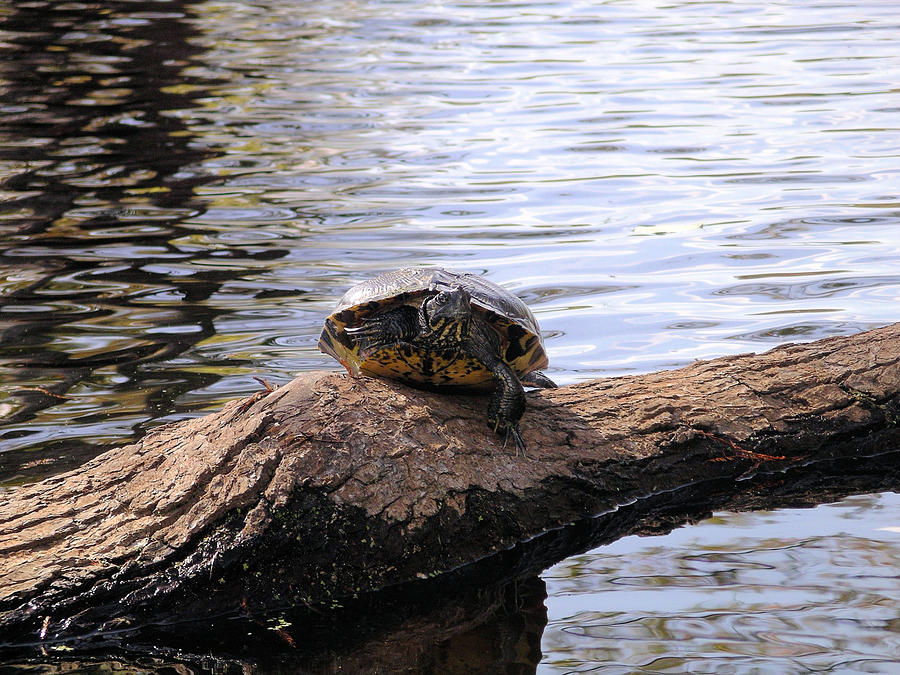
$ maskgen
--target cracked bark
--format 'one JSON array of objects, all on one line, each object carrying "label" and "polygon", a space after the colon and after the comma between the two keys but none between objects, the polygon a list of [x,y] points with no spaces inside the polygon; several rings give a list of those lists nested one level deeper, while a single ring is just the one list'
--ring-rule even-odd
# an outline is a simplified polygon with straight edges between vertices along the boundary
[{"label": "cracked bark", "polygon": [[[780,347],[764,354],[726,357],[671,371],[600,380],[531,393],[521,426],[529,456],[519,458],[484,425],[485,396],[431,394],[386,381],[319,372],[306,374],[267,394],[233,403],[217,414],[154,429],[141,442],[104,453],[75,471],[17,490],[0,505],[0,632],[9,642],[82,635],[172,619],[300,605],[327,608],[354,597],[436,577],[480,561],[482,568],[508,565],[510,558],[494,555],[528,541],[515,574],[532,573],[596,539],[566,540],[564,526],[632,505],[646,503],[668,510],[667,526],[694,516],[713,485],[738,508],[770,507],[795,495],[783,471],[810,472],[886,454],[900,449],[900,323],[862,334]],[[661,528],[635,518],[614,535]],[[763,492],[750,476],[779,475]],[[852,489],[865,490],[875,483],[856,483]]]}]

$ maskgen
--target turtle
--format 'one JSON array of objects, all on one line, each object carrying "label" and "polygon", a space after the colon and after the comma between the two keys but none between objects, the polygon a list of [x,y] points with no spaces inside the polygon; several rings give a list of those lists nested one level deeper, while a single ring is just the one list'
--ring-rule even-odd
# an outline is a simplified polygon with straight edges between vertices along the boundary
[{"label": "turtle", "polygon": [[343,295],[336,308],[326,319],[318,344],[319,350],[337,359],[354,378],[361,373],[395,379],[424,389],[493,389],[487,408],[488,426],[504,437],[504,446],[511,436],[523,456],[526,448],[517,425],[525,410],[524,385],[541,388],[557,387],[555,383],[540,371],[549,364],[537,321],[531,311],[521,299],[502,287],[476,274],[444,268],[408,267],[386,273],[353,286]]}]

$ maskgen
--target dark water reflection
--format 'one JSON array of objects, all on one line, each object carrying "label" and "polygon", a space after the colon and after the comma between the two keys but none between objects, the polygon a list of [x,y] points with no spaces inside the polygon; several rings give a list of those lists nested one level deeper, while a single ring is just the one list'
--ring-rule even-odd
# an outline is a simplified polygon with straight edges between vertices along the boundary
[{"label": "dark water reflection", "polygon": [[[54,472],[76,464],[98,451],[103,441],[129,438],[144,421],[171,413],[178,396],[218,379],[198,368],[203,359],[187,358],[161,375],[152,364],[178,358],[198,342],[214,335],[218,310],[203,303],[237,272],[213,267],[201,273],[179,276],[167,273],[166,265],[203,254],[184,250],[172,240],[204,234],[204,229],[184,222],[205,209],[194,190],[212,177],[198,166],[213,154],[195,141],[184,118],[215,80],[192,78],[188,87],[183,73],[200,50],[190,42],[198,33],[191,23],[191,3],[126,2],[103,3],[22,2],[4,10],[5,58],[0,64],[5,85],[0,118],[0,156],[4,163],[0,270],[3,275],[1,358],[9,398],[4,401],[3,480],[15,474],[28,481],[44,473],[43,462]],[[246,254],[225,249],[216,252],[216,261]],[[32,461],[15,450],[41,451]]]},{"label": "dark water reflection", "polygon": [[[539,577],[532,577],[500,588],[458,594],[451,603],[435,597],[434,607],[405,617],[399,613],[373,615],[368,622],[359,623],[359,617],[300,617],[288,611],[250,621],[223,619],[205,627],[204,633],[185,625],[184,635],[174,640],[169,634],[149,647],[145,639],[137,644],[126,640],[114,661],[101,652],[92,658],[89,648],[74,657],[51,647],[43,657],[7,658],[9,672],[60,673],[215,673],[219,675],[259,675],[305,673],[432,673],[436,675],[459,673],[533,673],[541,660],[541,640],[547,621],[545,584]],[[7,672],[0,662],[0,673]]]}]

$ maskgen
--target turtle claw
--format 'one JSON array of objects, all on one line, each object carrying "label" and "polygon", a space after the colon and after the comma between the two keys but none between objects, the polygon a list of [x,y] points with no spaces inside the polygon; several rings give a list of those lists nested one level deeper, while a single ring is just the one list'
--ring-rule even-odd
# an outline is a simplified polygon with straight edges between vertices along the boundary
[{"label": "turtle claw", "polygon": [[510,436],[512,436],[516,444],[517,456],[521,456],[523,458],[527,458],[526,450],[526,446],[516,426],[511,426],[507,428],[504,440],[504,449]]},{"label": "turtle claw", "polygon": [[488,421],[488,425],[494,432],[503,436],[503,441],[502,448],[505,449],[509,441],[510,437],[514,440],[518,456],[526,457],[526,446],[516,424],[504,424],[501,418],[497,417]]}]

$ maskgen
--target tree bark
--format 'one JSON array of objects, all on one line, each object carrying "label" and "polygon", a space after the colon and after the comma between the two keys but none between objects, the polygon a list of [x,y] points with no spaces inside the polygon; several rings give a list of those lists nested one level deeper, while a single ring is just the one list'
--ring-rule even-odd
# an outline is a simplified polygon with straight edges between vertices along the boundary
[{"label": "tree bark", "polygon": [[[900,449],[900,323],[860,334],[780,347],[763,354],[726,357],[671,371],[606,379],[530,393],[521,429],[529,451],[523,458],[485,426],[485,396],[431,394],[389,381],[319,372],[305,374],[267,394],[229,404],[219,413],[154,429],[142,441],[107,452],[73,471],[12,492],[0,507],[0,633],[9,642],[102,633],[177,617],[196,618],[297,604],[328,610],[356,597],[404,584],[423,585],[479,560],[482,567],[510,565],[502,553],[525,541],[532,573],[598,538],[561,536],[568,524],[606,514],[607,523],[628,505],[645,503],[671,510],[657,530],[692,515],[685,494],[702,503],[713,487],[739,508],[771,505],[753,476],[782,476],[767,483],[766,491],[786,497],[799,493],[803,474],[826,465],[841,477],[853,463]],[[616,535],[655,530],[646,518],[613,529]]]}]

